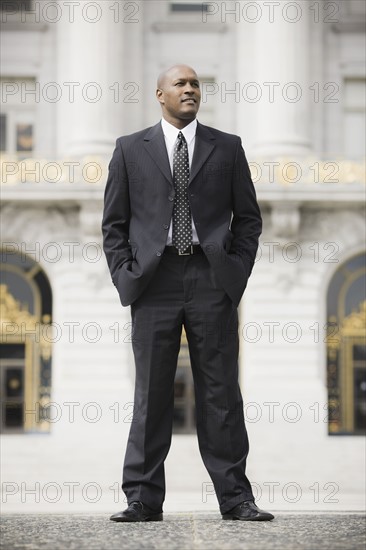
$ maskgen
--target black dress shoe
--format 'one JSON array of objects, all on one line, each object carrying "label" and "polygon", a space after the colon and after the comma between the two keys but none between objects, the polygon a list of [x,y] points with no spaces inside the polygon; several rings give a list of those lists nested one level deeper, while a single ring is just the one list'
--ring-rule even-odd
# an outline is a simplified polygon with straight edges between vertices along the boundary
[{"label": "black dress shoe", "polygon": [[244,501],[222,515],[223,520],[231,520],[254,521],[269,521],[275,518],[272,514],[259,509],[253,501]]},{"label": "black dress shoe", "polygon": [[112,515],[110,518],[110,520],[118,522],[131,522],[154,521],[163,521],[163,513],[153,510],[141,502],[139,501],[134,501],[129,504],[127,509]]}]

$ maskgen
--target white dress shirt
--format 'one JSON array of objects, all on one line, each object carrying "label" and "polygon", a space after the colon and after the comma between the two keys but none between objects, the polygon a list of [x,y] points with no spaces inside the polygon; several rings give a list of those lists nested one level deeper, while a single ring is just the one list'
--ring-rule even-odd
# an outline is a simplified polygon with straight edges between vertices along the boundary
[{"label": "white dress shirt", "polygon": [[[178,136],[179,131],[181,131],[185,138],[187,143],[189,159],[189,167],[191,167],[194,149],[197,124],[197,119],[194,120],[181,130],[172,125],[162,118],[161,124],[164,135],[171,171],[173,176],[173,160],[174,146]],[[199,242],[195,226],[192,218],[192,244],[198,244]],[[167,245],[172,245],[172,221],[171,219],[167,240]]]}]

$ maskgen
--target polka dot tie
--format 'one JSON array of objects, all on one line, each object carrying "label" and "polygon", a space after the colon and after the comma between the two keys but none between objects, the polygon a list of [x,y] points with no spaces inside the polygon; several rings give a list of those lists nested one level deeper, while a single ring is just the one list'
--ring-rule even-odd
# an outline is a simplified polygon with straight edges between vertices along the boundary
[{"label": "polka dot tie", "polygon": [[179,132],[174,148],[173,159],[173,179],[175,190],[175,198],[173,210],[173,220],[172,243],[180,252],[184,252],[192,243],[192,229],[191,214],[187,191],[189,178],[189,160],[187,143],[182,133],[183,132]]}]

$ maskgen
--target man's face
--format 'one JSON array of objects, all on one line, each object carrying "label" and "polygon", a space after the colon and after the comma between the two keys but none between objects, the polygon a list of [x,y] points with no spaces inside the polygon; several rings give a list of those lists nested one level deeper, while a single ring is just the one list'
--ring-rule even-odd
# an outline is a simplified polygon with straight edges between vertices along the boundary
[{"label": "man's face", "polygon": [[177,127],[184,127],[196,117],[200,104],[201,96],[198,77],[196,73],[191,68],[184,66],[177,66],[168,71],[164,76],[157,91],[157,97],[162,107],[163,115],[166,120]]}]

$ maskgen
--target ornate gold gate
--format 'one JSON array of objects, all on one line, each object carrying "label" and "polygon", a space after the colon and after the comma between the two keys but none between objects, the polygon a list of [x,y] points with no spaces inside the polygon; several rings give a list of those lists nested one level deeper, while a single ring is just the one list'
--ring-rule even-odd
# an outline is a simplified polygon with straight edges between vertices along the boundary
[{"label": "ornate gold gate", "polygon": [[365,255],[360,255],[353,258],[338,269],[329,286],[328,297],[327,352],[329,433],[334,434],[366,434],[366,317],[365,282]]}]

